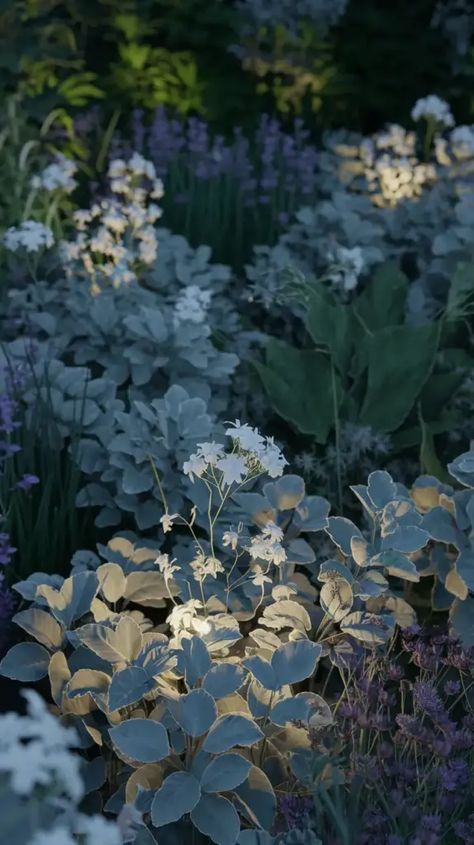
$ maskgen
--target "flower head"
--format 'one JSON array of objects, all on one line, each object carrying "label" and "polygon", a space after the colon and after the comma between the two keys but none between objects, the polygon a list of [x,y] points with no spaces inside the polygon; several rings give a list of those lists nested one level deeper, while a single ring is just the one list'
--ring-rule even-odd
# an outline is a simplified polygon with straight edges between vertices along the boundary
[{"label": "flower head", "polygon": [[414,121],[418,121],[421,119],[431,119],[440,125],[448,127],[453,126],[455,122],[448,104],[436,95],[430,95],[418,100],[412,110],[411,116]]},{"label": "flower head", "polygon": [[10,227],[4,235],[4,245],[9,251],[14,252],[21,248],[30,253],[35,253],[54,245],[54,237],[51,229],[43,224],[33,220],[26,220],[17,227]]}]

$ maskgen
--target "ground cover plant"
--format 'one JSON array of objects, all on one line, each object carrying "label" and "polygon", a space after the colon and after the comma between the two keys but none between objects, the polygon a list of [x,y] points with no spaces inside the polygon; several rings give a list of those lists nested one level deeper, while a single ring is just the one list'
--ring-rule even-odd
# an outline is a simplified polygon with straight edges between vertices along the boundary
[{"label": "ground cover plant", "polygon": [[42,0],[0,8],[0,184],[0,839],[32,845],[465,845],[474,842],[473,762],[474,598],[474,288],[473,211],[474,135],[470,89],[473,29],[469,3],[423,0],[408,11],[395,2],[380,11],[374,3],[242,0],[70,3]]}]

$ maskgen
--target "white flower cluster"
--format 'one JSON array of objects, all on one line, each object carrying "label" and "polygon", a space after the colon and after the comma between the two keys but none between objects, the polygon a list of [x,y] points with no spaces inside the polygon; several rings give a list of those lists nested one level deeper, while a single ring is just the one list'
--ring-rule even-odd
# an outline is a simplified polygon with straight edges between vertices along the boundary
[{"label": "white flower cluster", "polygon": [[327,255],[331,263],[328,272],[328,277],[333,285],[347,292],[354,290],[357,286],[364,264],[363,254],[359,247],[348,248],[338,245]]},{"label": "white flower cluster", "polygon": [[73,177],[77,171],[77,167],[74,161],[59,153],[54,162],[49,165],[39,174],[33,177],[31,183],[33,188],[38,189],[42,189],[48,192],[62,191],[67,194],[72,193],[77,186],[77,182]]},{"label": "white flower cluster", "polygon": [[411,112],[412,119],[417,123],[420,119],[431,120],[442,126],[447,127],[454,126],[455,122],[448,104],[436,95],[429,95],[417,101]]},{"label": "white flower cluster", "polygon": [[60,792],[76,802],[82,797],[83,787],[80,775],[80,758],[71,754],[71,749],[78,746],[78,737],[74,728],[66,728],[49,712],[40,696],[32,690],[24,690],[24,695],[28,703],[28,715],[20,716],[16,713],[10,712],[0,716],[0,770],[9,773],[12,786],[15,792],[21,795],[28,795],[36,786],[56,786]]},{"label": "white flower cluster", "polygon": [[272,522],[268,522],[262,529],[260,534],[252,538],[249,546],[247,550],[253,560],[263,560],[271,564],[278,566],[286,560],[286,553],[281,543],[284,535],[282,529]]},{"label": "white flower cluster", "polygon": [[6,249],[13,252],[23,249],[30,253],[37,253],[54,245],[54,236],[52,231],[48,226],[33,220],[26,220],[17,227],[10,227],[4,235],[3,240]]},{"label": "white flower cluster", "polygon": [[197,451],[183,464],[183,471],[193,482],[195,477],[200,478],[210,473],[211,477],[215,470],[220,471],[223,483],[228,486],[234,483],[239,484],[265,471],[272,479],[281,475],[287,462],[272,438],[263,436],[254,428],[236,421],[225,433],[233,440],[234,448],[231,453],[226,453],[222,445],[214,442],[198,444]]},{"label": "white flower cluster", "polygon": [[211,300],[212,295],[211,291],[203,290],[196,285],[187,285],[181,292],[176,302],[173,316],[175,328],[179,327],[180,323],[189,322],[200,324],[205,322]]},{"label": "white flower cluster", "polygon": [[156,260],[158,247],[154,224],[161,215],[161,210],[155,201],[163,197],[163,185],[156,175],[154,165],[135,152],[128,162],[119,159],[112,161],[107,174],[111,196],[95,204],[89,209],[76,211],[73,216],[77,232],[75,240],[61,243],[62,253],[69,276],[77,273],[77,264],[90,281],[92,291],[97,294],[104,283],[116,287],[136,281],[139,265],[151,265]]},{"label": "white flower cluster", "polygon": [[66,799],[68,811],[58,817],[55,827],[36,832],[29,845],[77,845],[79,834],[83,845],[121,845],[122,839],[119,826],[101,816],[85,816],[75,810],[75,806],[84,796],[84,788],[80,774],[81,758],[71,750],[79,746],[79,738],[74,728],[66,728],[48,710],[42,698],[33,690],[24,690],[23,694],[28,702],[27,715],[21,716],[12,711],[0,716],[0,771],[8,774],[12,790],[26,800],[37,787],[41,788],[42,800],[47,801],[50,794],[59,812],[63,806],[57,799]]}]

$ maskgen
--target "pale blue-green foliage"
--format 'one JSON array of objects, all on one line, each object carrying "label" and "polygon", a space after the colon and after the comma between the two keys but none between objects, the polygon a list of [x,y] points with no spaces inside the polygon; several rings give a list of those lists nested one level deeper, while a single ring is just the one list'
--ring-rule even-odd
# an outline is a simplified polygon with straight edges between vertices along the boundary
[{"label": "pale blue-green foliage", "polygon": [[[216,845],[234,845],[238,839],[242,823],[270,831],[276,811],[275,787],[288,778],[286,754],[294,741],[298,747],[307,732],[297,729],[281,740],[281,728],[296,718],[303,724],[315,715],[315,705],[320,713],[322,698],[309,692],[293,698],[291,686],[314,674],[322,648],[303,636],[276,646],[267,667],[272,679],[260,684],[254,657],[241,662],[222,648],[229,645],[224,628],[218,651],[211,652],[200,637],[192,636],[178,640],[149,629],[145,619],[124,609],[128,603],[156,606],[151,593],[166,595],[163,579],[157,569],[140,571],[140,564],[129,568],[128,576],[118,563],[108,562],[94,570],[78,571],[55,588],[48,579],[35,578],[36,593],[32,606],[16,615],[15,621],[37,641],[15,645],[1,663],[1,671],[9,677],[29,682],[49,675],[53,697],[58,708],[78,730],[82,748],[100,747],[116,753],[120,788],[105,805],[109,812],[118,813],[125,800],[132,802],[149,820],[150,831],[157,830],[157,840],[163,843],[174,841],[169,837],[185,831],[183,816]],[[117,560],[129,556],[149,563],[150,550],[135,548],[123,541],[111,541],[109,552]],[[87,768],[89,786],[99,788],[103,785],[104,767],[97,756]],[[272,755],[279,754],[279,763],[265,772],[261,766],[266,754],[264,737],[271,739]],[[16,587],[24,595],[31,595],[32,579]],[[115,611],[124,602],[124,608],[118,615]]]},{"label": "pale blue-green foliage", "polygon": [[[432,315],[446,299],[452,273],[458,262],[471,260],[474,253],[472,195],[472,164],[436,167],[436,179],[433,184],[427,184],[418,198],[401,200],[392,208],[377,207],[371,200],[360,162],[356,160],[353,179],[346,186],[340,172],[342,160],[336,149],[353,150],[355,158],[365,138],[344,132],[328,133],[320,158],[321,174],[321,196],[316,205],[298,210],[293,222],[274,247],[257,246],[254,251],[254,260],[247,268],[247,276],[257,295],[269,307],[275,308],[288,284],[288,269],[321,276],[328,269],[330,249],[336,243],[347,248],[360,247],[364,260],[362,279],[370,274],[378,263],[392,259],[403,262],[411,281],[409,308],[411,319],[417,320]],[[298,308],[285,298],[285,310]]]},{"label": "pale blue-green foliage", "polygon": [[119,524],[122,512],[132,514],[139,529],[144,530],[157,524],[165,509],[153,466],[157,472],[171,511],[179,511],[183,504],[184,480],[181,470],[182,464],[199,442],[208,439],[215,427],[214,418],[208,414],[205,401],[198,397],[191,397],[180,385],[173,385],[162,398],[148,403],[133,401],[129,410],[118,410],[109,429],[93,437],[82,439],[80,446],[80,466],[90,480],[79,493],[78,506],[92,505],[102,507],[96,524],[110,525]]},{"label": "pale blue-green foliage", "polygon": [[[237,340],[239,324],[236,312],[229,303],[230,270],[225,266],[210,263],[210,250],[205,246],[193,251],[182,237],[172,235],[165,230],[158,230],[160,253],[157,263],[147,280],[154,289],[146,289],[135,284],[105,291],[95,297],[75,279],[58,282],[53,286],[40,283],[15,292],[10,299],[8,317],[15,320],[16,331],[20,322],[29,336],[46,345],[50,355],[90,367],[96,373],[114,380],[122,393],[131,385],[131,395],[137,398],[151,399],[161,395],[172,384],[179,383],[194,395],[200,395],[220,410],[226,406],[230,378],[238,363],[236,352],[243,343]],[[175,304],[181,293],[190,285],[212,294],[208,312],[204,321],[181,320],[175,324],[174,317]],[[221,349],[214,344],[213,336],[218,331]]]},{"label": "pale blue-green foliage", "polygon": [[[269,308],[281,295],[282,290],[288,286],[287,270],[298,270],[305,274],[321,275],[327,270],[329,263],[329,253],[336,243],[348,248],[360,247],[364,261],[364,273],[370,272],[372,268],[387,258],[386,239],[384,227],[380,218],[380,210],[374,207],[368,197],[359,196],[344,190],[339,184],[315,206],[302,208],[296,213],[294,222],[280,238],[276,246],[257,246],[254,250],[254,261],[246,267],[247,276],[256,295]],[[291,300],[287,306],[292,307]]]}]

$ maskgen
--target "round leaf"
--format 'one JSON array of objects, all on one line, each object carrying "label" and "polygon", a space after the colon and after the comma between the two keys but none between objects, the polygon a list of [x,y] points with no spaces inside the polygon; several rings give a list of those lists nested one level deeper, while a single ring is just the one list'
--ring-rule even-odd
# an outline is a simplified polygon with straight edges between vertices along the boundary
[{"label": "round leaf", "polygon": [[232,803],[227,799],[221,796],[204,795],[191,813],[191,819],[196,828],[203,834],[211,839],[217,845],[235,845],[240,832],[240,824],[238,815]]},{"label": "round leaf", "polygon": [[185,695],[180,696],[179,700],[175,702],[170,702],[170,711],[173,717],[186,733],[193,737],[198,737],[205,733],[211,726],[214,722],[217,716],[217,710],[215,702],[211,695],[203,689],[196,689]]},{"label": "round leaf", "polygon": [[207,736],[203,744],[203,749],[208,752],[217,754],[227,751],[235,746],[249,746],[253,745],[265,736],[256,723],[250,718],[241,714],[225,714],[217,719]]},{"label": "round leaf", "polygon": [[157,762],[166,758],[170,754],[167,733],[163,725],[155,721],[146,719],[133,719],[123,722],[109,730],[110,737],[117,752],[123,754],[127,759],[145,763]]},{"label": "round leaf", "polygon": [[50,661],[50,656],[48,651],[42,646],[36,643],[23,642],[13,646],[7,653],[0,664],[0,673],[9,678],[24,682],[34,682],[40,680],[47,675]]},{"label": "round leaf", "polygon": [[193,775],[187,772],[175,772],[167,777],[153,799],[151,811],[152,822],[155,827],[160,827],[179,820],[186,814],[192,811],[200,800],[201,793],[199,783]]},{"label": "round leaf", "polygon": [[248,774],[252,764],[238,753],[226,753],[214,759],[208,764],[203,773],[201,779],[201,789],[205,792],[222,792],[231,790],[238,786],[244,781]]}]

